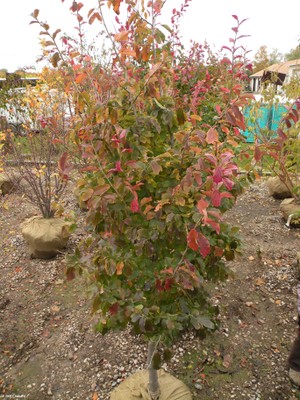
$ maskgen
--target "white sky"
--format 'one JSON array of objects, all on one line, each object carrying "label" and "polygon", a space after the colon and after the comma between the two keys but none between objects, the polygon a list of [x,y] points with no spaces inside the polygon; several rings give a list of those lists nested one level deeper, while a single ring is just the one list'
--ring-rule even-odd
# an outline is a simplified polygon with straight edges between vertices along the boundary
[{"label": "white sky", "polygon": [[[282,2],[271,0],[193,0],[182,21],[181,30],[184,42],[188,43],[191,38],[203,43],[205,38],[210,45],[215,45],[217,50],[223,45],[228,45],[228,39],[233,33],[230,28],[236,24],[231,14],[236,14],[240,19],[249,18],[242,26],[241,34],[250,34],[250,38],[245,38],[241,43],[253,52],[248,55],[253,58],[255,53],[261,45],[266,45],[270,52],[274,47],[284,54],[297,46],[300,35],[299,17],[300,13],[300,0],[289,0]],[[67,0],[63,3],[59,0],[0,0],[0,68],[5,68],[11,72],[20,67],[34,65],[39,52],[39,43],[38,34],[40,30],[37,25],[29,25],[31,12],[36,8],[40,10],[40,18],[49,23],[52,31],[58,28],[65,32],[71,32],[75,22],[68,10],[73,1]],[[165,23],[169,23],[171,9],[180,5],[183,0],[168,0],[165,9]],[[97,4],[97,0],[77,0],[85,4],[86,12]]]}]

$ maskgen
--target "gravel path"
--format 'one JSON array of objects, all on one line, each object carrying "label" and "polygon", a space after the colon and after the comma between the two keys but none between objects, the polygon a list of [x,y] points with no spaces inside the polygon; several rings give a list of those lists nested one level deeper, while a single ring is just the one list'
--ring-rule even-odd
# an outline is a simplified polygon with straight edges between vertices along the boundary
[{"label": "gravel path", "polygon": [[[279,202],[269,197],[264,182],[253,184],[248,191],[240,197],[236,206],[225,218],[240,227],[244,245],[243,254],[230,264],[232,275],[227,283],[208,286],[214,301],[220,308],[220,330],[204,339],[191,332],[174,345],[174,357],[166,369],[182,380],[190,387],[195,399],[208,400],[250,399],[255,400],[291,400],[300,399],[299,391],[290,384],[287,373],[286,360],[297,329],[296,316],[296,286],[299,273],[296,261],[299,244],[300,230],[288,230],[283,224],[279,211]],[[36,211],[15,193],[6,198],[8,209],[1,209],[0,224],[1,251],[0,256],[1,279],[0,284],[0,399],[21,398],[32,400],[106,400],[114,387],[130,374],[145,366],[146,346],[141,338],[134,337],[127,331],[120,333],[110,333],[103,337],[93,331],[93,320],[83,284],[79,279],[67,284],[64,273],[65,268],[64,253],[51,261],[32,260],[28,256],[27,249],[20,232],[19,224],[26,218],[33,216]],[[68,251],[72,251],[84,233],[79,229],[72,237]],[[73,200],[69,199],[66,207],[74,208]],[[85,216],[77,209],[78,219],[82,220]]]}]

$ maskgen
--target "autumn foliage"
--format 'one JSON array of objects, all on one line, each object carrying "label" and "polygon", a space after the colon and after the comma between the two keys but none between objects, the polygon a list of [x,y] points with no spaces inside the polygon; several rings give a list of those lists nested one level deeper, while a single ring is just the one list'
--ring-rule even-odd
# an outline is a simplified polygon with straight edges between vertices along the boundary
[{"label": "autumn foliage", "polygon": [[[77,159],[83,160],[77,187],[80,199],[88,208],[86,223],[91,233],[72,258],[68,273],[73,278],[75,271],[84,273],[93,289],[93,310],[98,317],[97,329],[103,333],[111,329],[121,329],[130,324],[135,332],[141,333],[150,339],[160,339],[166,343],[191,326],[200,332],[215,329],[217,308],[210,304],[205,288],[207,280],[224,280],[227,276],[226,260],[232,260],[239,245],[237,229],[224,222],[223,214],[231,208],[240,190],[237,166],[234,161],[234,150],[241,139],[240,130],[246,128],[241,110],[250,97],[243,92],[248,66],[243,49],[238,44],[241,21],[234,15],[235,25],[229,47],[225,47],[220,54],[214,56],[207,46],[194,43],[190,53],[185,53],[181,45],[178,27],[180,15],[187,11],[190,1],[186,0],[180,10],[173,10],[172,26],[159,23],[164,1],[102,0],[97,7],[85,12],[83,3],[71,2],[71,11],[77,20],[79,37],[77,41],[64,36],[58,41],[58,30],[51,33],[50,27],[39,20],[37,9],[33,14],[33,22],[41,25],[45,36],[45,55],[61,75],[66,90],[72,97],[74,112],[71,136],[77,148]],[[111,55],[109,65],[96,61],[84,45],[83,30],[85,24],[99,24],[99,30],[104,29],[111,42]],[[114,14],[118,29],[113,35],[106,24],[108,10]]]}]

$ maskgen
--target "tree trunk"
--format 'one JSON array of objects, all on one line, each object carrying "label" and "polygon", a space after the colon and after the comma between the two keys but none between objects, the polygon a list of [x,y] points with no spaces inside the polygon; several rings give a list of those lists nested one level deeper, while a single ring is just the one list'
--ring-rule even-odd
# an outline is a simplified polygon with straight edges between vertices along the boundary
[{"label": "tree trunk", "polygon": [[149,393],[151,397],[152,400],[159,400],[160,394],[160,392],[158,380],[158,374],[157,370],[153,368],[153,357],[156,351],[156,342],[150,341],[149,340],[148,347],[148,355],[147,362],[149,374]]}]

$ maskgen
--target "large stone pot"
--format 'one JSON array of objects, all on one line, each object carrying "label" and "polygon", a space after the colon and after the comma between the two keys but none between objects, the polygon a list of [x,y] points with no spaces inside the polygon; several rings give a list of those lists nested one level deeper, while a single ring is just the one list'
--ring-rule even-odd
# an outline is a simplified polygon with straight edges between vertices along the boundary
[{"label": "large stone pot", "polygon": [[32,217],[24,222],[22,225],[22,234],[29,246],[31,258],[49,259],[54,257],[66,247],[70,235],[69,228],[70,224],[62,219],[58,218],[50,218],[48,219],[40,217]]}]

